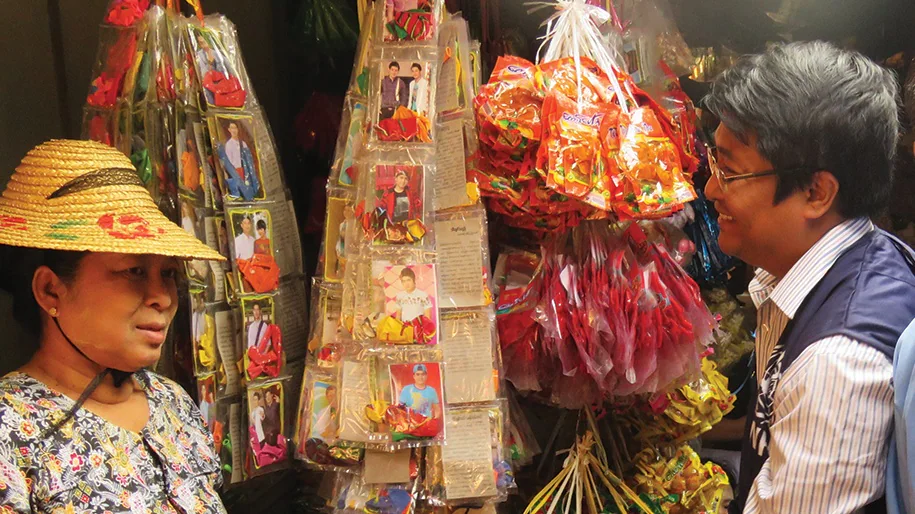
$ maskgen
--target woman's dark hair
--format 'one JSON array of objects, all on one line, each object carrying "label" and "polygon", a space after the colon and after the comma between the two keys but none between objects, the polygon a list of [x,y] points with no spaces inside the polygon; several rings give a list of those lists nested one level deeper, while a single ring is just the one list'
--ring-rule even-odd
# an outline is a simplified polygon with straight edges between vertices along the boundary
[{"label": "woman's dark hair", "polygon": [[81,262],[88,252],[48,250],[0,245],[0,261],[3,271],[0,275],[0,288],[10,293],[13,297],[13,317],[28,331],[37,337],[41,335],[41,323],[40,308],[32,293],[32,283],[35,271],[42,266],[46,266],[65,282],[73,280]]}]

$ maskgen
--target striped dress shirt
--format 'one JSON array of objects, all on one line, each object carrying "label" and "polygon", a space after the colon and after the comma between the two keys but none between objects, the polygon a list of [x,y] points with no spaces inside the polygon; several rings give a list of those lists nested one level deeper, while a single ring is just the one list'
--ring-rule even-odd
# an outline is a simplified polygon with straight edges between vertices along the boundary
[{"label": "striped dress shirt", "polygon": [[[769,456],[752,486],[744,509],[745,514],[807,513],[842,514],[859,512],[864,506],[882,496],[884,491],[887,453],[893,418],[892,362],[877,350],[844,336],[832,336],[813,343],[784,371],[774,386],[759,378],[760,394],[775,386],[768,444]],[[842,253],[875,227],[867,218],[859,218],[844,222],[827,233],[780,279],[760,269],[748,289],[758,309],[757,346],[757,377],[764,377],[769,359],[790,319],[794,317],[805,298],[826,274]]]}]

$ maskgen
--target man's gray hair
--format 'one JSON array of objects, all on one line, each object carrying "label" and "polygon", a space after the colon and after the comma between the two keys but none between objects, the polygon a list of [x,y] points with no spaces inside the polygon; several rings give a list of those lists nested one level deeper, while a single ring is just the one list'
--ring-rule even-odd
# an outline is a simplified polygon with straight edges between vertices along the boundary
[{"label": "man's gray hair", "polygon": [[745,56],[715,80],[703,105],[745,144],[756,136],[756,150],[778,170],[801,168],[805,170],[779,174],[775,203],[810,184],[815,171],[824,170],[833,174],[839,183],[838,208],[843,217],[876,216],[884,209],[889,199],[897,140],[900,132],[898,86],[892,73],[856,52],[843,50],[829,43],[814,41],[771,46],[764,54]]}]

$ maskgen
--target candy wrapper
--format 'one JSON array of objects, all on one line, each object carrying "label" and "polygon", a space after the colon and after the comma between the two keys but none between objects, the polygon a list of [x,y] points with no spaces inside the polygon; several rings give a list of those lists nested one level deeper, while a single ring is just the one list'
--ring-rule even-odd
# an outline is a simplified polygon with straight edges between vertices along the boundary
[{"label": "candy wrapper", "polygon": [[[726,487],[730,485],[727,475],[721,467],[710,462],[703,464],[696,453],[688,446],[684,445],[678,449],[672,458],[667,459],[651,448],[644,450],[635,457],[636,473],[630,480],[632,486],[647,505],[651,506],[651,510],[645,509],[644,512],[665,512],[675,514],[683,514],[718,513],[722,503]],[[630,511],[625,509],[612,510],[607,511],[618,514]]]},{"label": "candy wrapper", "polygon": [[697,380],[652,399],[646,404],[636,403],[630,411],[622,416],[631,426],[636,439],[644,446],[657,448],[674,447],[696,438],[709,430],[733,409],[736,398],[728,389],[728,379],[719,372],[715,363],[707,358],[702,360],[702,374]]}]

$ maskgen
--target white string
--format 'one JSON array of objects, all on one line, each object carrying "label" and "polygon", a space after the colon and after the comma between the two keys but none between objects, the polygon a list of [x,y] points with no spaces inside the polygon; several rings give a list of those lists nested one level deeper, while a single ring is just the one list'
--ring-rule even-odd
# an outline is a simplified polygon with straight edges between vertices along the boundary
[{"label": "white string", "polygon": [[608,76],[616,99],[624,113],[629,113],[627,98],[633,96],[627,85],[628,97],[624,95],[616,74],[619,52],[610,46],[605,38],[601,35],[600,28],[611,19],[610,14],[601,8],[587,4],[584,0],[555,0],[527,2],[529,14],[550,7],[556,11],[540,25],[547,28],[536,54],[537,63],[548,62],[571,56],[575,63],[577,86],[577,102],[579,110],[582,110],[583,90],[583,76],[581,62],[581,56],[590,57]]}]

